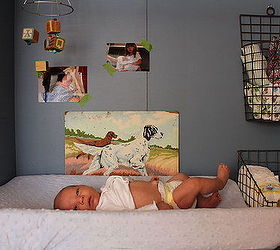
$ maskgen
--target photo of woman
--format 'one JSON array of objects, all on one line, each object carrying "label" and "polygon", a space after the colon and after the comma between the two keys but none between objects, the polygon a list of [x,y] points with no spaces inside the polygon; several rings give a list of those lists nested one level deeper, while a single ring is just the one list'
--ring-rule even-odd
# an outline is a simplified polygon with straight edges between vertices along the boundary
[{"label": "photo of woman", "polygon": [[149,71],[149,53],[142,45],[134,43],[107,43],[108,48],[107,61],[108,62],[112,64],[112,65],[116,70],[117,71],[121,72],[130,71]]}]

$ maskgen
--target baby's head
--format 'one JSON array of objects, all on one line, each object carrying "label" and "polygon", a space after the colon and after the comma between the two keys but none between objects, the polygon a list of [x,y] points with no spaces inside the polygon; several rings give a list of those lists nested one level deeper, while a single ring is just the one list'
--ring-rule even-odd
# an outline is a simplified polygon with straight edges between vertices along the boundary
[{"label": "baby's head", "polygon": [[56,196],[54,200],[54,209],[69,210],[95,210],[100,198],[100,194],[96,190],[89,186],[81,185],[77,185],[75,186],[68,186],[62,189]]}]

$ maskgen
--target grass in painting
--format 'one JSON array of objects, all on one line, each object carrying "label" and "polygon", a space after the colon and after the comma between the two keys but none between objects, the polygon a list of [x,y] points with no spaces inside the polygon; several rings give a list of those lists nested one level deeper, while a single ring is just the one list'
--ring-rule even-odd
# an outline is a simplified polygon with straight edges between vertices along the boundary
[{"label": "grass in painting", "polygon": [[[174,149],[168,146],[164,148],[162,148],[154,145],[150,147],[150,156],[146,164],[148,175],[173,175],[179,172],[179,154],[178,149]],[[83,155],[77,159],[76,156],[83,152],[75,146],[74,143],[76,140],[74,136],[65,136],[65,160],[66,174],[82,174],[90,165],[94,157],[90,155]],[[119,166],[119,168],[112,172],[113,175],[140,175],[139,172],[129,167]],[[100,169],[91,174],[98,175],[103,175],[106,169]],[[114,144],[120,143],[116,141],[111,142]]]},{"label": "grass in painting", "polygon": [[146,164],[147,168],[151,170],[155,175],[173,175],[177,173],[178,173],[179,168],[179,164],[178,149],[158,148],[159,147],[154,148],[152,147],[150,152],[150,156]]}]

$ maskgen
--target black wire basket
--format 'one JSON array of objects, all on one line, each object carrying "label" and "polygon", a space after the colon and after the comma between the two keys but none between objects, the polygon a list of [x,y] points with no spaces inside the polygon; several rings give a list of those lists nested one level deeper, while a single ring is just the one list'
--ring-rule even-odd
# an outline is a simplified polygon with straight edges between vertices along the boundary
[{"label": "black wire basket", "polygon": [[[278,176],[278,182],[280,181],[279,177],[280,173],[280,150],[238,150],[238,169],[239,167],[238,176],[238,185],[241,192],[244,200],[249,207],[277,207],[277,201],[272,201],[268,199],[264,192],[262,187],[258,184],[251,171],[249,165],[253,165],[262,166],[267,168],[272,171],[274,175]],[[280,186],[277,192],[278,192],[280,198]]]},{"label": "black wire basket", "polygon": [[269,122],[276,122],[280,121],[280,16],[274,15],[275,11],[270,5],[267,10],[267,15],[250,15],[240,14],[240,25],[241,47],[242,54],[241,56],[243,72],[243,85],[244,93],[245,115],[246,120],[262,121]]}]

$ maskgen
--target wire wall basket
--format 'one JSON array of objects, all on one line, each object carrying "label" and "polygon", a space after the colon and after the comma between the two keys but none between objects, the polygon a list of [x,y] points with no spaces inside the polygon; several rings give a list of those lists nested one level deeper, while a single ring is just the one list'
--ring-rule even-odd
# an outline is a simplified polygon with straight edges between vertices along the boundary
[{"label": "wire wall basket", "polygon": [[246,204],[250,207],[273,207],[280,206],[280,181],[279,177],[280,173],[280,150],[239,150],[238,153],[238,185],[241,192],[244,200]]},{"label": "wire wall basket", "polygon": [[276,122],[280,122],[280,15],[275,15],[275,11],[272,6],[268,6],[266,15],[253,15],[241,14],[239,18],[240,24],[241,50],[241,57],[243,72],[243,83],[245,110],[245,116],[246,120]]}]

